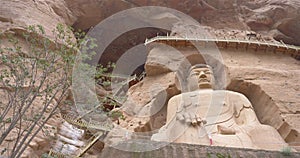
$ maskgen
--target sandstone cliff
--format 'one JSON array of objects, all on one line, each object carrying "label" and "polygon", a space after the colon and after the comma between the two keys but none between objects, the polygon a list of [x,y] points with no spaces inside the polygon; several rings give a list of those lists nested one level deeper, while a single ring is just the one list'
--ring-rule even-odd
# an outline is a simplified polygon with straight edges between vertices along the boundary
[{"label": "sandstone cliff", "polygon": [[[14,32],[23,31],[26,26],[37,24],[42,25],[46,31],[46,35],[52,38],[52,30],[60,23],[79,29],[87,31],[109,16],[126,9],[142,6],[160,6],[169,7],[184,12],[199,21],[212,34],[218,37],[243,38],[250,38],[246,35],[253,30],[257,40],[275,41],[281,41],[285,43],[300,46],[300,4],[299,0],[226,0],[172,0],[168,1],[154,0],[52,0],[0,0],[0,32],[10,31]],[[299,108],[299,80],[300,76],[299,67],[299,60],[283,55],[278,55],[270,53],[256,55],[260,52],[225,49],[221,51],[224,56],[226,70],[228,74],[227,88],[244,93],[254,105],[261,122],[271,125],[276,128],[284,139],[293,146],[299,146],[300,119]],[[181,92],[176,74],[172,71],[165,71],[164,67],[153,67],[150,62],[165,65],[165,60],[157,61],[155,53],[162,51],[158,48],[151,51],[148,57],[145,68],[149,76],[129,90],[128,95],[136,99],[141,99],[139,105],[143,106],[152,101],[160,100],[153,97],[152,93],[157,94],[164,93],[166,99]],[[153,37],[158,32],[166,33],[162,30],[154,29],[150,30],[143,30],[138,33],[133,32],[131,36],[122,37],[113,43],[118,49],[107,50],[107,52],[117,51],[116,55],[107,55],[103,62],[115,61],[129,48],[139,43],[143,43],[146,37]],[[165,118],[165,107],[154,116],[142,119],[129,118],[120,124],[132,131],[147,131],[161,127]],[[34,153],[38,157],[42,153],[47,152],[51,146],[41,134],[32,143],[25,156],[32,157]],[[58,114],[57,118],[49,121],[48,126],[57,126],[57,132],[60,137],[72,138],[71,134],[63,131],[69,128],[69,124],[63,123],[62,119]],[[84,145],[79,134],[75,143],[67,139],[67,143],[76,149]],[[144,91],[154,82],[161,84],[161,88],[153,91]],[[125,38],[130,38],[136,42],[126,42]],[[61,142],[55,142],[58,148]],[[164,73],[158,74],[162,69]],[[174,58],[169,61],[178,60]],[[145,92],[145,95],[140,94]]]}]

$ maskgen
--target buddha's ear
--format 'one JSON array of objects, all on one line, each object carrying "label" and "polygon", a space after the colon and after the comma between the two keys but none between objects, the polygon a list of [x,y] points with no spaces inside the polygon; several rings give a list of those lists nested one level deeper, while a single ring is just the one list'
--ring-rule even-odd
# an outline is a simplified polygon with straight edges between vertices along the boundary
[{"label": "buddha's ear", "polygon": [[211,85],[212,89],[216,89],[216,81],[212,73],[211,78]]}]

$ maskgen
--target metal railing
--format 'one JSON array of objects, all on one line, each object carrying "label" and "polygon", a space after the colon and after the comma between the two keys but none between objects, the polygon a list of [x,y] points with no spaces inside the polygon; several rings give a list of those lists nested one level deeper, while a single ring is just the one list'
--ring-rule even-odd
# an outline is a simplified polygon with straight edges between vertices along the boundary
[{"label": "metal railing", "polygon": [[283,47],[289,49],[287,48],[293,49],[300,50],[300,47],[286,44],[281,41],[280,43],[271,42],[261,41],[248,40],[240,39],[232,39],[208,38],[202,38],[184,37],[186,38],[174,36],[157,36],[155,37],[150,39],[146,39],[144,44],[147,45],[150,43],[158,41],[175,41],[187,41],[212,42],[217,42],[215,43],[221,42],[238,43],[253,44],[270,46]]},{"label": "metal railing", "polygon": [[146,39],[144,44],[147,46],[148,45],[151,43],[164,41],[168,42],[169,41],[179,41],[177,42],[184,41],[191,42],[191,43],[195,42],[195,43],[200,42],[204,42],[208,43],[211,42],[215,42],[218,47],[219,45],[217,44],[224,43],[226,44],[226,46],[231,43],[236,43],[236,47],[243,46],[243,44],[247,46],[247,47],[250,45],[255,45],[258,47],[266,47],[266,49],[269,48],[276,48],[275,51],[283,50],[285,51],[289,51],[292,56],[296,58],[300,58],[300,47],[292,45],[285,44],[284,42],[280,41],[280,43],[272,42],[261,41],[255,40],[257,41],[252,40],[240,39],[233,39],[209,38],[203,38],[187,37],[167,36],[157,36],[155,37],[150,39]]}]

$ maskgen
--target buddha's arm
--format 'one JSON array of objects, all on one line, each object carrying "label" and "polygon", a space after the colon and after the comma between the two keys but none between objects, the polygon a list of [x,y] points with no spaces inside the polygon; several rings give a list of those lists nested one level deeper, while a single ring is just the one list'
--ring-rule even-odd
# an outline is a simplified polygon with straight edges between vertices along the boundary
[{"label": "buddha's arm", "polygon": [[246,124],[259,123],[257,117],[250,101],[242,94],[238,94],[239,96],[239,100],[238,100],[234,103],[235,107],[234,106],[235,113],[235,117],[238,124]]},{"label": "buddha's arm", "polygon": [[179,105],[180,107],[180,97],[176,96],[175,96],[171,98],[168,103],[167,108],[167,119],[166,124],[168,124],[172,121],[170,120],[176,119],[176,115],[178,107]]},{"label": "buddha's arm", "polygon": [[[250,126],[259,124],[259,122],[254,111],[250,101],[242,94],[235,92],[229,92],[229,94],[228,96],[230,99],[229,105],[231,109],[232,107],[233,112],[232,114],[235,122],[237,125],[250,127]],[[219,125],[217,126],[218,130],[218,133],[223,134],[236,134],[236,129],[232,127],[228,127],[223,125]]]}]

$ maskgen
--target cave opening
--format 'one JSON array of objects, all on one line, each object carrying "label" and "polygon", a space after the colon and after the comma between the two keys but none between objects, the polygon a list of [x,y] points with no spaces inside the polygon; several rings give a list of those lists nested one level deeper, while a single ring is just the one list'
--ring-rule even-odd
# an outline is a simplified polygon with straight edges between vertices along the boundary
[{"label": "cave opening", "polygon": [[[114,77],[116,81],[122,80],[122,76],[126,79],[132,78],[133,77],[137,77],[129,81],[128,80],[129,88],[142,80],[145,75],[145,70],[144,66],[147,58],[147,54],[148,50],[144,44],[145,40],[158,36],[164,36],[170,33],[170,31],[157,28],[147,27],[149,28],[143,28],[132,30],[121,35],[114,39],[104,50],[100,58],[91,59],[93,62],[108,68],[108,73],[112,73],[111,77],[106,77],[105,80],[112,81]],[[87,35],[92,28],[92,27],[88,29],[83,30]],[[106,87],[107,90],[111,90],[111,87]],[[94,52],[99,53],[96,48]],[[110,66],[113,62],[114,66]],[[76,30],[80,30],[77,27]],[[96,43],[102,41],[96,41]],[[118,79],[119,76],[121,79]]]},{"label": "cave opening", "polygon": [[226,89],[244,94],[250,101],[252,103],[253,107],[258,119],[259,119],[260,123],[268,125],[274,127],[285,141],[287,143],[291,146],[298,149],[300,144],[295,143],[300,138],[298,137],[299,133],[290,126],[281,115],[281,113],[275,102],[266,92],[262,90],[260,86],[248,81],[240,80],[231,80]]}]

